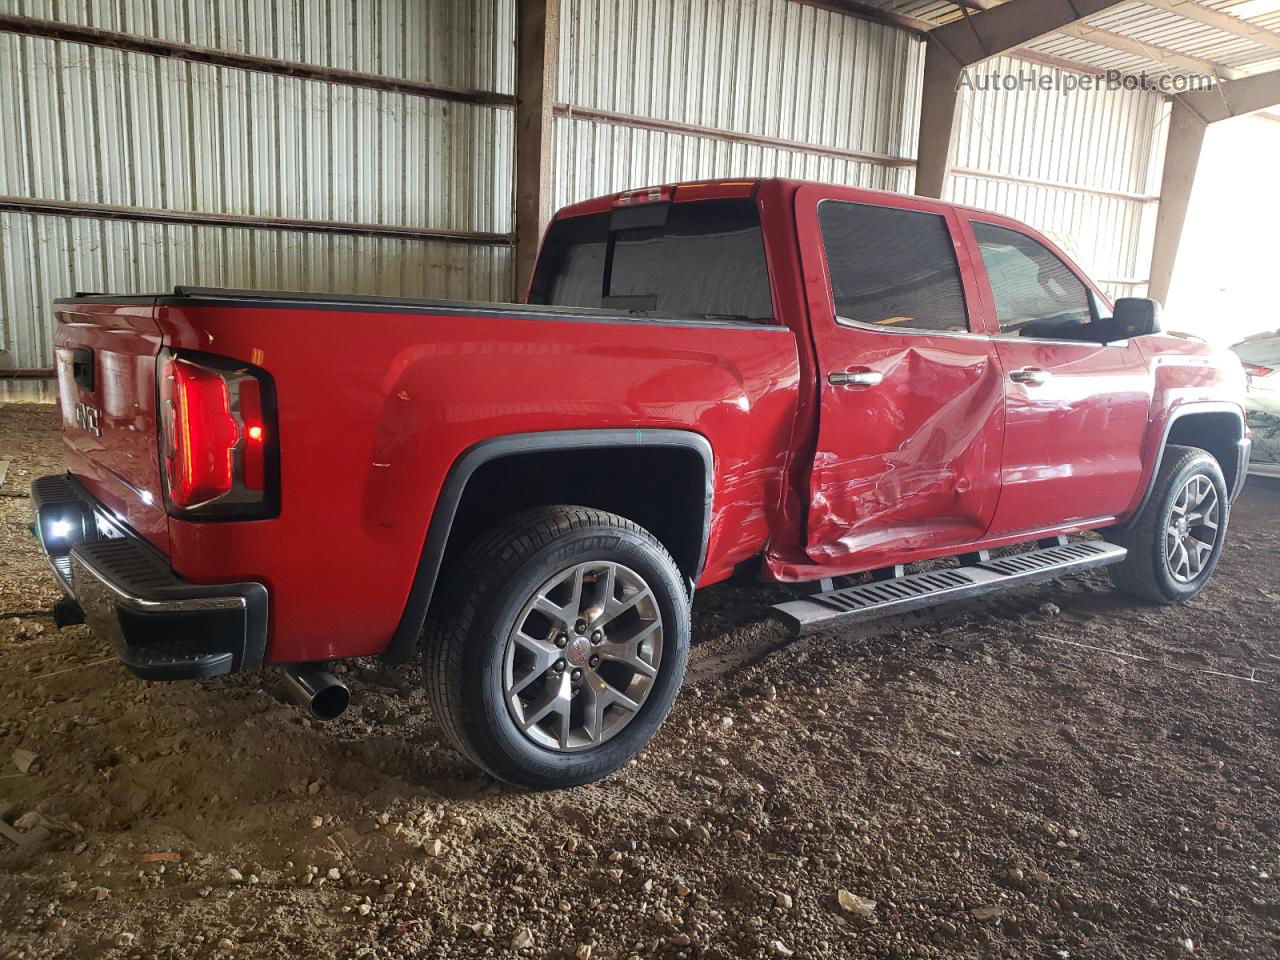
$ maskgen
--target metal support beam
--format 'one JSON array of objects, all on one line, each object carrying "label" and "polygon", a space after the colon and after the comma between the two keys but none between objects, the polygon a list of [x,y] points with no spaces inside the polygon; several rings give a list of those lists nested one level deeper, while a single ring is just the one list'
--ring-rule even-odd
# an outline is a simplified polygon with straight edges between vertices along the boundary
[{"label": "metal support beam", "polygon": [[[855,0],[792,0],[805,5],[843,14],[894,27],[924,39],[939,24],[918,17],[890,11]],[[1020,46],[1005,52],[1022,59],[1066,71],[1091,76],[1100,72],[1098,66],[1079,62],[1026,47]],[[959,0],[956,5],[976,11],[985,11],[993,6],[992,0]],[[1195,0],[1184,0],[1191,4]],[[1120,76],[1131,76],[1122,72]]]},{"label": "metal support beam", "polygon": [[1213,89],[1184,94],[1177,98],[1210,123],[1261,110],[1280,104],[1280,69],[1214,85]]},{"label": "metal support beam", "polygon": [[543,230],[551,214],[553,139],[555,84],[559,30],[559,0],[517,0],[517,56],[515,138],[515,300],[523,300],[536,260]]},{"label": "metal support beam", "polygon": [[1223,11],[1204,5],[1196,0],[1142,0],[1147,5],[1176,13],[1183,17],[1201,22],[1248,39],[1260,45],[1280,49],[1280,33],[1261,27]]},{"label": "metal support beam", "polygon": [[843,159],[895,168],[911,168],[916,162],[909,157],[855,150],[699,125],[620,113],[558,103],[555,107],[555,115],[575,119],[685,136],[700,137],[721,141]]},{"label": "metal support beam", "polygon": [[511,235],[502,233],[409,227],[404,226],[341,221],[316,220],[209,212],[169,210],[80,202],[73,202],[0,194],[0,212],[14,212],[63,217],[72,217],[130,222],[222,227],[236,227],[309,232],[474,244],[510,245],[514,241]]},{"label": "metal support beam", "polygon": [[917,164],[914,188],[916,195],[940,199],[947,179],[957,102],[957,87],[963,68],[947,51],[935,42],[927,42],[926,49],[917,155]]},{"label": "metal support beam", "polygon": [[1207,127],[1206,121],[1176,98],[1172,105],[1162,179],[1161,196],[1157,216],[1147,295],[1163,303],[1167,298],[1195,175]]},{"label": "metal support beam", "polygon": [[[1243,75],[1239,71],[1175,51],[1137,41],[1133,38],[1092,26],[1082,20],[1059,28],[1057,32],[1115,50],[1119,50],[1149,60],[1154,60],[1166,67],[1175,67],[1224,79],[1234,79]],[[991,0],[953,0],[961,8],[980,11],[992,9]],[[1182,6],[1194,6],[1244,26],[1243,21],[1201,6],[1194,0],[1183,0]],[[1175,0],[1164,0],[1165,9],[1170,9]],[[1162,4],[1157,0],[1143,0],[1154,6]],[[1097,74],[1097,67],[1088,72]]]},{"label": "metal support beam", "polygon": [[1160,46],[1140,41],[1128,36],[1080,22],[1062,27],[1057,32],[1102,46],[1151,60],[1172,71],[1182,71],[1225,79],[1237,79],[1243,75],[1237,70]]},{"label": "metal support beam", "polygon": [[1205,134],[1209,124],[1280,104],[1280,70],[1218,84],[1211,90],[1184,94],[1173,99],[1172,104],[1149,278],[1148,296],[1162,302],[1167,299]]},{"label": "metal support beam", "polygon": [[1010,0],[1009,2],[974,13],[965,12],[965,17],[933,29],[927,36],[924,80],[917,152],[918,160],[915,187],[917,195],[940,198],[946,183],[956,109],[957,85],[964,69],[984,60],[1015,49],[1030,41],[1113,6],[1120,0]]},{"label": "metal support beam", "polygon": [[1114,6],[1122,0],[1010,0],[987,10],[970,14],[932,30],[929,35],[930,42],[938,42],[964,67],[998,55]]},{"label": "metal support beam", "polygon": [[511,107],[514,101],[509,94],[450,86],[237,52],[94,28],[71,23],[0,13],[0,32],[94,46],[184,61],[376,90],[396,92],[462,103],[502,107]]}]

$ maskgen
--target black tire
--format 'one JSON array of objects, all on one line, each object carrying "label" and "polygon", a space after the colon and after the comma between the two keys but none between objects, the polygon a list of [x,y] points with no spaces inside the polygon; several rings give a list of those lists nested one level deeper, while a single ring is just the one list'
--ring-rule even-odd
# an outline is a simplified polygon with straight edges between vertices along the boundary
[{"label": "black tire", "polygon": [[[1160,604],[1184,603],[1198,594],[1208,582],[1219,559],[1227,531],[1230,508],[1225,480],[1217,460],[1204,449],[1170,444],[1165,450],[1151,496],[1137,517],[1125,527],[1113,530],[1108,538],[1128,548],[1128,555],[1122,563],[1110,567],[1112,579],[1117,588],[1131,595]],[[1173,519],[1175,500],[1188,482],[1198,476],[1207,479],[1217,496],[1219,520],[1213,547],[1198,574],[1185,583],[1174,577],[1166,552],[1166,532]]]},{"label": "black tire", "polygon": [[[624,765],[651,740],[672,706],[683,679],[690,637],[690,603],[681,572],[660,542],[647,531],[623,517],[596,509],[562,505],[535,509],[512,516],[493,527],[465,551],[439,595],[425,633],[423,655],[425,683],[436,716],[452,741],[468,758],[495,777],[512,784],[537,789],[569,787],[601,779]],[[609,739],[573,752],[559,752],[534,742],[518,726],[503,696],[504,659],[509,635],[536,592],[561,571],[592,560],[622,564],[644,579],[662,617],[662,648],[657,673],[639,710]]]}]

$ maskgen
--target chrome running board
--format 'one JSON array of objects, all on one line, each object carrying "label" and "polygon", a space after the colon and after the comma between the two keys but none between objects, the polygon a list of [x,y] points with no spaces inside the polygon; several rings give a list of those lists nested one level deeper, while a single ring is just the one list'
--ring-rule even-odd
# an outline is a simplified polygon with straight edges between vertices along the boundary
[{"label": "chrome running board", "polygon": [[1126,548],[1104,541],[1086,541],[1061,544],[992,559],[982,558],[975,564],[906,575],[824,592],[774,605],[772,614],[797,637],[848,622],[869,620],[993,592],[1045,581],[1120,562],[1126,557]]}]

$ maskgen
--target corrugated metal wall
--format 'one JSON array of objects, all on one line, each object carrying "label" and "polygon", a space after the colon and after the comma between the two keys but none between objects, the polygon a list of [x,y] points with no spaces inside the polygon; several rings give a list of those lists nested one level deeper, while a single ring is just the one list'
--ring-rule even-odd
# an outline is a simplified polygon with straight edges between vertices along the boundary
[{"label": "corrugated metal wall", "polygon": [[[563,0],[557,99],[568,106],[555,122],[555,206],[650,183],[721,176],[785,176],[908,192],[912,191],[923,60],[923,42],[905,31],[789,0]],[[1113,296],[1143,293],[1149,263],[1167,108],[1159,95],[1134,91],[1013,92],[967,91],[962,99],[947,198],[1015,216],[1042,230],[1080,260]],[[1055,73],[1055,68],[1002,57],[976,68],[984,72]],[[634,124],[601,113],[631,115]],[[674,125],[697,126],[697,132],[669,128]]]},{"label": "corrugated metal wall", "polygon": [[[912,169],[900,163],[914,155],[923,61],[922,44],[901,30],[787,0],[563,0],[557,97],[570,111],[556,119],[555,204],[559,206],[595,195],[675,179],[767,175],[794,176],[896,190],[910,190]],[[735,143],[720,137],[603,121],[590,115],[601,111],[810,145],[802,151],[777,143]],[[883,158],[883,162],[835,155],[850,151]]]},{"label": "corrugated metal wall", "polygon": [[[511,111],[287,77],[0,33],[0,88],[19,96],[0,95],[0,128],[8,133],[0,157],[0,195],[178,210],[465,230],[510,231]],[[501,171],[494,168],[495,156],[504,159]]]},{"label": "corrugated metal wall", "polygon": [[217,0],[2,0],[0,11],[36,18],[217,49],[407,79],[507,93],[514,93],[514,0]]},{"label": "corrugated metal wall", "polygon": [[[1166,132],[1168,106],[1160,95],[1134,90],[1108,90],[980,89],[975,77],[972,86],[962,89],[953,155],[954,169],[946,195],[948,199],[1010,215],[1036,226],[1072,255],[1113,296],[1143,295],[1149,266]],[[973,73],[1034,76],[1062,73],[1056,68],[1002,56],[974,68]]]},{"label": "corrugated metal wall", "polygon": [[[35,200],[502,234],[512,230],[513,116],[508,109],[0,33],[0,196]],[[791,0],[563,0],[554,151],[554,205],[657,182],[720,176],[788,176],[910,192],[924,60],[922,42],[905,31]],[[168,288],[176,283],[506,299],[513,281],[509,245],[393,236],[357,236],[257,227],[124,222],[9,211],[0,216],[0,346],[0,364],[37,368],[51,363],[48,300],[80,288],[135,292]],[[1130,91],[968,92],[962,102],[949,197],[1025,219],[1067,246],[1115,294],[1142,292],[1149,256],[1166,108],[1159,96]],[[0,0],[0,11],[241,53],[511,95],[514,87],[514,0],[243,0],[239,3],[162,0],[95,2]],[[1003,57],[981,68],[988,71],[1053,70]]]},{"label": "corrugated metal wall", "polygon": [[711,136],[653,130],[558,116],[555,128],[555,207],[587,198],[649,184],[720,177],[782,176],[910,193],[914,169],[768,146],[738,143]]},{"label": "corrugated metal wall", "polygon": [[301,231],[145,223],[0,212],[0,303],[14,367],[38,368],[52,366],[51,301],[76,291],[153,292],[166,290],[179,283],[246,288],[493,300],[509,299],[510,248],[397,238],[323,234]]},{"label": "corrugated metal wall", "polygon": [[[43,201],[503,234],[512,230],[513,111],[0,32],[0,196]],[[152,292],[178,283],[507,300],[511,289],[511,247],[395,236],[361,236],[256,227],[136,223],[9,211],[0,215],[0,346],[0,366],[51,366],[49,301],[77,290]],[[0,2],[0,11],[228,50],[408,79],[511,94],[514,84],[514,0],[330,0],[326,3],[280,0],[209,4],[193,0],[130,0],[118,3]]]}]

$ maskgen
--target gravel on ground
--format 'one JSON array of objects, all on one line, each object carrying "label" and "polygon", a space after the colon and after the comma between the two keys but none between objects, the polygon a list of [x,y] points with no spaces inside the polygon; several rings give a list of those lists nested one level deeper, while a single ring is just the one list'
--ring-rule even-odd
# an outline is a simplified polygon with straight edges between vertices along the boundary
[{"label": "gravel on ground", "polygon": [[1252,480],[1233,513],[1230,538],[1214,584],[1185,608],[1153,608],[1114,593],[1104,573],[877,626],[788,641],[767,619],[785,588],[723,585],[699,593],[688,685],[652,747],[612,779],[573,791],[532,793],[501,786],[474,771],[441,737],[428,711],[417,668],[391,669],[372,659],[338,666],[354,704],[342,719],[320,726],[288,703],[273,675],[151,686],[131,677],[85,627],[56,628],[46,612],[59,593],[30,533],[26,484],[59,464],[55,406],[0,405],[0,459],[11,461],[0,489],[0,821],[0,867],[0,958],[578,958],[1023,958],[1274,957],[1280,954],[1280,481]]}]

